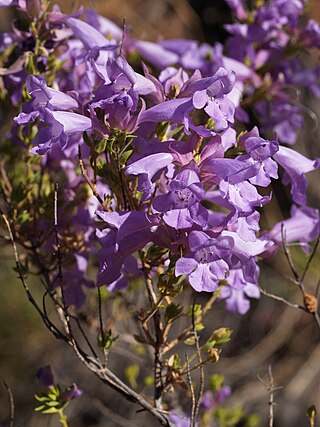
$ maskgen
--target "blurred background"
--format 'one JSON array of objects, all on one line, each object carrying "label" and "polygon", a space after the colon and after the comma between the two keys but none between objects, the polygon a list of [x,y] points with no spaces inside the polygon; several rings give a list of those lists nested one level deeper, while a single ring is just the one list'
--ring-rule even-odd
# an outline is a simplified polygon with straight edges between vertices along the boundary
[{"label": "blurred background", "polygon": [[[232,341],[224,348],[221,359],[207,374],[218,372],[225,375],[225,384],[232,386],[233,394],[228,403],[231,407],[237,405],[243,406],[247,412],[255,412],[261,415],[261,426],[268,426],[268,392],[257,376],[268,382],[268,365],[272,366],[275,386],[283,386],[275,395],[276,406],[274,427],[301,427],[309,425],[305,410],[314,403],[320,412],[320,332],[310,316],[262,296],[245,317],[224,312],[224,303],[217,303],[206,321],[211,330],[222,326],[232,328],[234,332]],[[65,386],[75,382],[84,390],[84,395],[70,405],[67,411],[71,427],[98,426],[120,426],[137,427],[154,425],[155,421],[142,413],[136,413],[137,407],[128,403],[122,398],[85,371],[66,345],[55,340],[41,323],[37,314],[27,300],[16,274],[12,269],[14,263],[11,248],[0,247],[0,420],[3,426],[8,425],[9,402],[3,380],[11,387],[15,403],[15,427],[56,427],[60,425],[57,418],[36,414],[34,410],[35,402],[33,395],[40,391],[36,376],[37,369],[50,363],[57,380]],[[231,20],[230,11],[222,0],[97,0],[80,2],[57,1],[66,14],[82,5],[86,7],[95,7],[99,13],[121,25],[124,17],[132,34],[145,40],[156,40],[160,37],[167,38],[190,38],[208,42],[223,41],[226,36],[223,25]],[[290,272],[283,254],[279,253],[277,257],[262,267],[261,278],[262,287],[301,304],[301,296],[288,279]],[[123,377],[123,366],[129,363],[140,363],[143,359],[142,349],[135,346],[127,339],[120,340],[110,357],[110,365]],[[312,153],[312,157],[320,156],[319,129],[310,135],[307,129],[302,132],[299,138],[303,151]],[[306,286],[310,293],[315,292],[319,276],[319,254],[317,254],[306,277]],[[310,182],[310,198],[314,207],[319,207],[319,174],[312,174]],[[0,26],[3,32],[8,30],[12,16],[11,9],[0,9]],[[304,103],[319,117],[320,110],[319,103],[306,94]],[[307,259],[302,251],[294,248],[293,256],[301,271]],[[267,216],[272,226],[272,217],[280,208],[275,198],[268,208]],[[312,18],[320,20],[320,0],[313,1]],[[128,308],[118,305],[118,314],[128,321],[129,316],[123,313]],[[127,305],[139,309],[139,304],[128,296]],[[312,62],[320,60],[316,55],[307,60]],[[32,287],[37,292],[37,282]]]}]

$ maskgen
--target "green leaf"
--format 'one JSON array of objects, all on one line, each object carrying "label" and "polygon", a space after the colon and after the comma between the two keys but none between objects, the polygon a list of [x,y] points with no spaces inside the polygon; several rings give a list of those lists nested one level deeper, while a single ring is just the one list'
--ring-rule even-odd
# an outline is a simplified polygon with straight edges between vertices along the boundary
[{"label": "green leaf", "polygon": [[227,418],[228,425],[234,425],[238,423],[240,421],[244,414],[244,412],[243,408],[239,407],[236,407],[229,411]]},{"label": "green leaf", "polygon": [[208,351],[213,348],[216,344],[216,341],[211,339],[209,339],[206,343],[201,346],[201,348],[204,352]]},{"label": "green leaf", "polygon": [[53,408],[48,408],[44,410],[41,411],[41,413],[46,414],[53,414],[59,412],[60,408],[59,408],[51,407]]},{"label": "green leaf", "polygon": [[25,187],[26,186],[21,183],[18,183],[18,184],[14,186],[11,195],[11,201],[15,204],[19,203],[20,202],[26,198],[27,192]]},{"label": "green leaf", "polygon": [[209,389],[213,392],[219,391],[223,386],[224,382],[224,378],[223,375],[218,374],[214,374],[210,376],[209,381]]},{"label": "green leaf", "polygon": [[182,307],[177,304],[172,302],[166,307],[165,316],[168,321],[177,317],[182,313],[183,309],[183,307]]},{"label": "green leaf", "polygon": [[86,145],[90,147],[92,146],[92,142],[89,137],[86,131],[85,133],[84,131],[83,135],[83,139]]},{"label": "green leaf", "polygon": [[154,378],[153,375],[149,375],[145,377],[144,382],[144,386],[148,387],[149,386],[153,386],[154,382]]},{"label": "green leaf", "polygon": [[196,341],[194,336],[187,338],[184,342],[184,344],[191,346],[196,344],[195,343]]},{"label": "green leaf", "polygon": [[102,139],[97,143],[96,142],[95,149],[96,153],[99,154],[103,153],[105,151],[107,143],[107,139],[104,138]]},{"label": "green leaf", "polygon": [[202,308],[200,304],[195,304],[194,306],[190,306],[188,314],[191,317],[194,313],[194,317],[197,317],[201,315],[202,313]]},{"label": "green leaf", "polygon": [[257,414],[254,413],[254,414],[249,415],[245,423],[245,426],[243,427],[257,427],[261,425],[261,417]]},{"label": "green leaf", "polygon": [[228,328],[219,328],[213,332],[211,339],[214,340],[215,340],[215,345],[217,345],[219,346],[230,341],[231,339],[232,331],[233,333],[232,329]]},{"label": "green leaf", "polygon": [[195,328],[196,332],[199,332],[205,328],[203,324],[203,323],[200,322],[195,324]]},{"label": "green leaf", "polygon": [[137,385],[137,380],[140,370],[140,369],[139,365],[135,364],[131,364],[133,365],[129,365],[125,370],[125,376],[129,382],[132,388],[137,388],[138,384]]},{"label": "green leaf", "polygon": [[34,396],[36,400],[40,402],[44,402],[48,400],[48,397],[46,396],[40,396],[35,394]]}]

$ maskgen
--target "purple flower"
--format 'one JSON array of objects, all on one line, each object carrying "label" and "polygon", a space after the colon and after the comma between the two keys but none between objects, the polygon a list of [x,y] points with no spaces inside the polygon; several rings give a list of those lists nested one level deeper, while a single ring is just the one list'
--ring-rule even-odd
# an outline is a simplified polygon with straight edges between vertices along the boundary
[{"label": "purple flower", "polygon": [[49,389],[50,388],[54,387],[54,378],[51,369],[52,368],[48,365],[44,366],[46,367],[40,368],[37,372],[37,377],[41,385],[42,386]]},{"label": "purple flower", "polygon": [[271,181],[271,178],[278,179],[277,167],[277,163],[270,158],[279,150],[279,145],[277,141],[270,141],[260,138],[256,128],[239,138],[239,146],[243,145],[247,152],[247,154],[238,156],[236,159],[243,162],[245,164],[242,170],[239,171],[228,177],[228,181],[234,184],[248,179],[252,184],[265,187],[269,185]]},{"label": "purple flower", "polygon": [[114,290],[124,286],[122,281],[119,283],[123,278],[126,268],[132,271],[130,264],[130,258],[133,253],[143,248],[148,242],[152,241],[152,232],[150,229],[158,224],[157,218],[146,213],[137,211],[131,212],[97,212],[97,214],[106,224],[106,228],[102,230],[97,230],[97,236],[103,249],[99,250],[100,267],[97,284],[99,286],[106,285],[111,286]]},{"label": "purple flower", "polygon": [[300,37],[299,37],[302,42],[304,47],[307,48],[320,48],[320,27],[319,23],[312,19],[310,19],[307,24],[302,30],[300,33]]},{"label": "purple flower", "polygon": [[284,168],[285,172],[283,179],[284,184],[291,183],[291,189],[292,199],[297,203],[304,206],[306,205],[306,195],[307,181],[305,175],[307,173],[313,171],[319,167],[320,163],[319,159],[315,160],[311,160],[302,155],[294,150],[286,147],[280,146],[278,152],[274,154],[274,158],[278,164]]},{"label": "purple flower", "polygon": [[203,189],[198,176],[193,170],[185,169],[178,174],[168,185],[168,193],[163,195],[156,196],[153,200],[152,205],[154,211],[157,212],[163,213],[163,220],[170,226],[174,228],[181,229],[191,228],[195,224],[204,227],[208,216],[207,210],[199,203],[204,197],[205,192]]},{"label": "purple flower", "polygon": [[209,390],[204,393],[203,394],[200,401],[200,404],[203,409],[207,411],[212,409],[218,406],[223,404],[225,400],[226,400],[230,397],[231,393],[231,388],[228,386],[222,386],[221,388],[214,393],[213,392]]},{"label": "purple flower", "polygon": [[45,80],[42,76],[28,75],[26,81],[26,88],[28,92],[32,98],[32,100],[24,104],[23,112],[30,112],[38,109],[44,107],[54,110],[73,110],[78,108],[79,106],[78,102],[72,97],[62,92],[48,87]]},{"label": "purple flower", "polygon": [[237,210],[244,212],[252,212],[255,207],[262,206],[270,201],[270,196],[260,196],[255,186],[246,181],[235,184],[234,185],[226,181],[221,181],[219,187],[221,195]]},{"label": "purple flower", "polygon": [[218,239],[212,238],[202,231],[192,231],[189,236],[188,241],[190,250],[186,255],[182,257],[176,262],[175,273],[176,276],[183,275],[187,275],[188,280],[192,287],[198,292],[202,291],[211,292],[218,288],[219,280],[226,278],[229,268],[228,264],[224,260],[226,254],[229,254],[232,246],[232,239]]},{"label": "purple flower", "polygon": [[33,121],[37,118],[40,119],[38,132],[33,141],[34,146],[30,151],[35,154],[45,154],[54,145],[58,145],[63,150],[67,145],[71,137],[80,136],[85,131],[90,129],[92,125],[91,119],[82,115],[76,113],[63,111],[52,111],[47,108],[40,107],[38,111],[33,112],[29,114],[21,113],[14,119],[18,124],[25,125]]},{"label": "purple flower", "polygon": [[[65,302],[67,306],[72,305],[78,310],[82,307],[86,299],[86,296],[83,290],[83,287],[90,288],[94,288],[94,282],[86,279],[85,274],[87,267],[88,261],[83,257],[76,254],[76,263],[71,270],[64,269],[62,277],[62,283],[64,290],[64,296]],[[56,275],[53,282],[55,287],[59,288],[60,284],[58,279]]]},{"label": "purple flower", "polygon": [[77,384],[73,383],[71,386],[67,387],[65,391],[61,394],[61,398],[65,401],[67,401],[67,402],[79,397],[83,394],[83,392],[82,390],[78,388]]},{"label": "purple flower", "polygon": [[138,176],[138,182],[137,191],[143,192],[142,201],[144,201],[150,198],[154,192],[155,186],[152,180],[154,176],[158,174],[160,171],[165,169],[168,165],[172,163],[173,159],[173,155],[169,153],[156,153],[148,156],[145,156],[129,165],[126,170],[126,174],[131,175]]},{"label": "purple flower", "polygon": [[277,245],[271,249],[271,253],[281,245],[284,237],[287,243],[297,242],[301,242],[304,248],[308,249],[308,243],[317,238],[320,233],[320,217],[318,209],[306,207],[298,207],[293,205],[291,209],[291,217],[278,223],[272,228],[268,234],[269,238]]},{"label": "purple flower", "polygon": [[226,0],[226,2],[230,8],[234,11],[237,18],[241,20],[246,19],[247,15],[247,13],[244,7],[243,2],[242,0]]},{"label": "purple flower", "polygon": [[146,60],[159,69],[163,69],[168,66],[176,64],[178,61],[178,55],[166,49],[157,43],[154,43],[147,41],[136,40],[131,42],[130,48],[135,50],[139,52],[142,56]]},{"label": "purple flower", "polygon": [[142,114],[141,121],[162,122],[160,121],[183,123],[188,134],[189,129],[195,129],[197,133],[203,136],[209,136],[213,133],[203,126],[195,126],[193,123],[189,114],[194,109],[203,109],[214,122],[214,130],[219,132],[227,128],[234,120],[234,115],[235,107],[232,101],[226,95],[232,90],[235,80],[235,73],[229,72],[221,67],[214,76],[202,79],[195,73],[182,87],[178,98],[163,102],[152,107],[147,110]]},{"label": "purple flower", "polygon": [[243,315],[243,314],[247,313],[250,307],[250,302],[248,297],[253,298],[260,298],[260,292],[259,288],[256,283],[251,283],[244,279],[243,272],[240,268],[236,270],[230,270],[230,273],[227,279],[228,281],[228,285],[222,287],[220,294],[221,299],[225,299],[227,311],[235,312]]},{"label": "purple flower", "polygon": [[[189,427],[190,425],[190,417],[184,416],[186,415],[181,416],[176,414],[170,414],[170,421],[172,421],[173,422],[175,427]],[[198,423],[196,423],[196,425],[197,427]]]}]

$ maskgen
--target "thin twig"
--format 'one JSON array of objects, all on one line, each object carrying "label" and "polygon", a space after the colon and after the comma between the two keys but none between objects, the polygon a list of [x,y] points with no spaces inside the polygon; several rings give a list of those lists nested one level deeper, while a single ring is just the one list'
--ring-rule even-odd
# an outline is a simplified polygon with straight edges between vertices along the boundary
[{"label": "thin twig", "polygon": [[62,308],[64,312],[64,316],[66,323],[67,329],[66,333],[70,336],[71,340],[72,334],[69,314],[68,312],[68,308],[66,304],[64,289],[63,279],[62,266],[62,254],[59,236],[58,233],[58,197],[59,185],[57,181],[55,185],[54,198],[54,233],[56,246],[58,266],[58,277],[61,293],[62,303],[63,307]]},{"label": "thin twig", "polygon": [[189,359],[187,354],[185,354],[187,369],[187,377],[190,391],[191,395],[191,399],[192,405],[190,419],[190,427],[194,427],[195,425],[195,419],[194,414],[195,412],[196,400],[194,388],[191,377],[190,370],[190,366]]},{"label": "thin twig", "polygon": [[198,359],[200,372],[200,383],[199,390],[194,408],[194,425],[191,426],[194,427],[200,407],[200,403],[204,390],[204,366],[201,354],[201,350],[199,342],[199,336],[196,330],[196,325],[194,311],[196,298],[195,300],[195,296],[194,299],[192,307],[192,322],[193,334],[195,339],[196,351]]},{"label": "thin twig", "polygon": [[[178,336],[164,346],[163,353],[164,354],[166,353],[174,347],[185,338],[188,334],[192,333],[192,326],[188,326],[190,327],[185,328]],[[201,313],[195,320],[196,323],[202,322],[201,321],[206,313],[211,309],[213,304],[217,299],[219,295],[219,293],[220,287],[214,292],[213,292],[210,298],[205,305]]]},{"label": "thin twig", "polygon": [[314,257],[320,241],[320,235],[319,235],[314,246],[310,255],[308,258],[305,268],[301,276],[300,281],[302,283],[303,283],[305,276]]},{"label": "thin twig", "polygon": [[68,342],[68,338],[63,334],[61,332],[47,317],[40,308],[30,291],[26,281],[25,280],[22,268],[20,264],[19,257],[11,226],[8,219],[4,213],[0,210],[1,215],[6,225],[9,235],[14,254],[15,262],[16,266],[16,270],[18,273],[19,278],[26,293],[30,302],[34,307],[40,315],[42,320],[47,327],[57,339],[61,339]]},{"label": "thin twig", "polygon": [[[44,323],[56,338],[64,340],[73,350],[82,363],[102,381],[125,397],[129,401],[134,402],[139,405],[154,416],[163,426],[168,427],[172,426],[166,415],[160,410],[151,405],[150,403],[124,383],[111,371],[105,366],[101,364],[100,360],[96,357],[90,357],[80,348],[78,344],[73,338],[67,337],[61,333],[57,327],[47,318],[40,308],[30,292],[27,284],[24,278],[21,266],[20,265],[18,253],[16,245],[9,221],[4,213],[0,210],[1,215],[6,225],[13,249],[17,273],[30,302],[36,309]],[[65,313],[61,306],[58,306],[58,314],[60,319],[64,317]]]},{"label": "thin twig", "polygon": [[306,311],[305,307],[301,305],[293,303],[289,301],[284,298],[270,293],[260,287],[260,292],[264,295],[268,297],[281,302],[287,305],[292,308],[299,309]]},{"label": "thin twig", "polygon": [[10,410],[9,415],[9,423],[8,427],[13,427],[14,423],[14,400],[13,395],[11,389],[7,383],[5,382],[7,381],[3,381],[5,387],[7,391],[9,402],[9,406]]},{"label": "thin twig", "polygon": [[123,51],[124,47],[126,32],[126,20],[124,17],[123,19],[122,31],[122,35],[121,42],[119,52],[119,56],[122,56]]},{"label": "thin twig", "polygon": [[286,239],[284,225],[282,222],[281,227],[281,231],[282,243],[285,255],[288,263],[293,275],[295,280],[298,282],[300,282],[300,278],[298,273],[295,268],[291,255],[290,251],[289,251]]},{"label": "thin twig", "polygon": [[105,211],[106,209],[104,202],[101,197],[97,191],[95,186],[91,181],[88,175],[81,156],[81,148],[79,144],[78,149],[78,160],[81,172],[90,188],[93,194],[99,202]]},{"label": "thin twig", "polygon": [[282,386],[276,387],[274,387],[274,381],[273,377],[272,368],[270,364],[268,367],[268,376],[269,380],[268,384],[265,383],[259,375],[257,375],[258,380],[264,385],[267,390],[269,394],[269,403],[268,401],[269,407],[269,417],[268,415],[269,422],[268,427],[273,427],[274,421],[274,407],[276,404],[274,401],[274,392],[279,390],[283,388]]},{"label": "thin twig", "polygon": [[138,427],[138,425],[129,420],[124,418],[107,407],[100,399],[96,398],[91,398],[90,401],[102,414],[108,421],[109,424],[111,422],[118,425],[122,427]]}]

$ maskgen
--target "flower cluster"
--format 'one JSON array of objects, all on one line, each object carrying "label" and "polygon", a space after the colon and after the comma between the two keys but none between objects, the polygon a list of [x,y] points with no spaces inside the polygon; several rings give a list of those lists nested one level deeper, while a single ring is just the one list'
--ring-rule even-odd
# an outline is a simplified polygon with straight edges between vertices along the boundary
[{"label": "flower cluster", "polygon": [[[301,112],[286,92],[287,87],[309,83],[310,88],[316,89],[315,70],[307,72],[310,78],[288,71],[302,64],[285,57],[294,36],[298,46],[313,47],[319,45],[319,29],[312,20],[302,29],[298,27],[298,16],[302,12],[303,2],[298,1],[291,7],[284,1],[275,0],[252,11],[246,11],[241,2],[228,2],[241,22],[226,27],[232,34],[227,44],[229,57],[225,56],[220,45],[210,46],[187,40],[166,40],[156,43],[122,37],[122,29],[92,11],[71,16],[65,15],[56,7],[50,12],[35,1],[16,4],[30,14],[32,5],[33,21],[30,31],[17,31],[3,36],[3,81],[12,100],[23,101],[22,111],[15,119],[16,127],[11,130],[11,140],[21,144],[23,137],[31,153],[42,156],[42,164],[52,172],[63,173],[66,181],[63,191],[65,199],[71,202],[83,184],[83,179],[73,170],[79,149],[84,160],[90,159],[100,204],[84,197],[83,203],[63,212],[60,227],[80,237],[85,249],[73,248],[74,260],[66,272],[68,279],[67,300],[79,308],[85,297],[80,285],[94,286],[84,278],[90,252],[95,252],[92,240],[100,241],[98,286],[107,285],[110,290],[124,289],[129,277],[139,275],[144,255],[153,249],[159,253],[158,264],[152,267],[155,275],[167,267],[178,280],[183,275],[196,291],[213,292],[224,282],[221,295],[230,310],[245,313],[250,306],[248,297],[259,298],[257,258],[275,252],[281,240],[278,223],[269,233],[259,228],[260,211],[271,199],[270,183],[278,178],[278,169],[282,170],[284,183],[290,185],[293,204],[292,218],[283,222],[287,240],[307,243],[319,233],[319,212],[306,206],[306,174],[319,166],[319,160],[311,160],[278,142],[293,143]],[[239,134],[239,121],[244,127],[249,119],[241,104],[249,97],[254,98],[259,91],[261,98],[252,108],[265,121],[261,130],[271,126],[277,134],[271,141],[260,136],[257,126]],[[142,74],[136,71],[125,58],[136,51],[151,67],[142,64]],[[303,215],[311,233],[298,232],[296,223]],[[100,221],[95,237],[92,231],[96,220]],[[268,188],[261,196],[260,187]],[[52,76],[52,60],[56,69]],[[0,2],[4,6],[15,2]],[[266,113],[266,108],[272,110],[272,115]],[[14,80],[15,90],[9,89]]]}]

